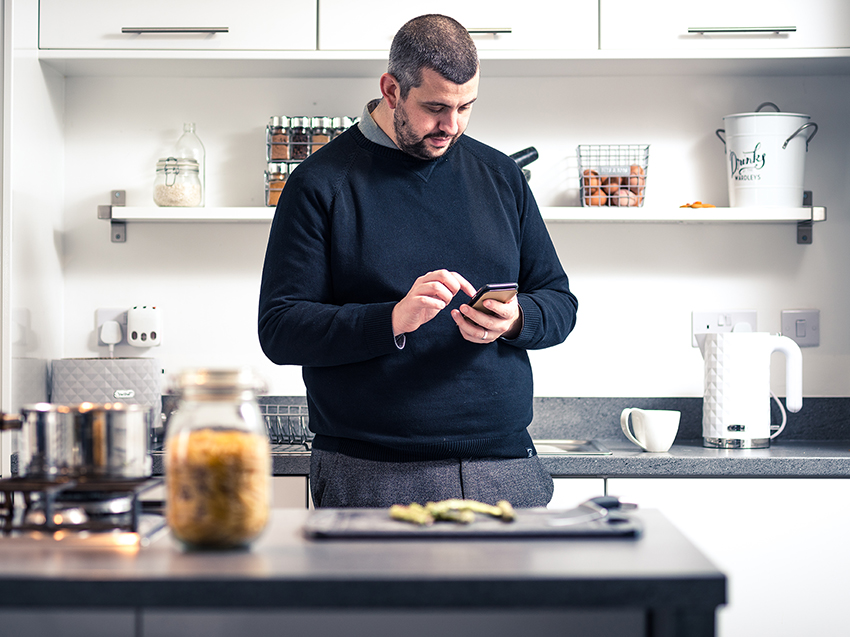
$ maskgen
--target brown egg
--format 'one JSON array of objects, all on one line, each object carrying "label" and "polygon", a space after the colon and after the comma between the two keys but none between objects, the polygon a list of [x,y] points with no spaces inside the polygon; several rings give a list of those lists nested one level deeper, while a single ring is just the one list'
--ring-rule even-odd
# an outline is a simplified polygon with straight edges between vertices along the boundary
[{"label": "brown egg", "polygon": [[596,170],[586,169],[583,171],[582,184],[586,192],[592,192],[600,187],[601,183]]},{"label": "brown egg", "polygon": [[603,191],[598,189],[588,194],[590,195],[585,195],[584,201],[586,206],[602,206],[606,205],[607,197]]},{"label": "brown egg", "polygon": [[628,179],[628,184],[630,191],[642,196],[646,181],[644,169],[641,166],[635,165],[630,166],[630,176]]},{"label": "brown egg", "polygon": [[602,178],[602,189],[608,196],[615,194],[619,189],[621,182],[620,177],[614,176],[611,176]]},{"label": "brown egg", "polygon": [[638,206],[638,196],[627,189],[620,189],[612,198],[613,200],[611,205],[624,206]]}]

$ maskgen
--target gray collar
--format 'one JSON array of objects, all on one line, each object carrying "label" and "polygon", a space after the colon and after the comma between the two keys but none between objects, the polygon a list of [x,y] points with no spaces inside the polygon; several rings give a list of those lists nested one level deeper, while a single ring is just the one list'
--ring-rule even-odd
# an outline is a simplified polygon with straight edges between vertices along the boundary
[{"label": "gray collar", "polygon": [[370,114],[377,106],[381,101],[378,99],[374,99],[365,106],[361,117],[358,123],[358,128],[368,140],[388,148],[399,149],[388,135],[380,128]]}]

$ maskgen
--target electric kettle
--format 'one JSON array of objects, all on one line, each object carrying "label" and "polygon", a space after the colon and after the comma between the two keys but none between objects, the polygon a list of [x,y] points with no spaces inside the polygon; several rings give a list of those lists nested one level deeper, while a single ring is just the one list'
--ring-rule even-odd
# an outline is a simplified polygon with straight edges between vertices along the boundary
[{"label": "electric kettle", "polygon": [[783,414],[783,425],[771,435],[770,410],[770,358],[774,351],[784,352],[786,359],[786,405],[789,412],[798,412],[802,406],[802,354],[798,345],[789,337],[767,333],[735,331],[718,334],[707,334],[701,346],[704,362],[703,446],[719,448],[767,448],[773,438],[781,432],[786,418],[781,402],[774,396]]}]

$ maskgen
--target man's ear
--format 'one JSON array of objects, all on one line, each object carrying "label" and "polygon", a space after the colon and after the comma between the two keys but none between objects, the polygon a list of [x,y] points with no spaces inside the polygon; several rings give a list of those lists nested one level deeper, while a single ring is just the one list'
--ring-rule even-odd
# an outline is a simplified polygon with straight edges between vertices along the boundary
[{"label": "man's ear", "polygon": [[384,100],[391,109],[395,109],[400,97],[400,87],[398,82],[395,77],[388,73],[384,73],[380,78],[380,89]]}]

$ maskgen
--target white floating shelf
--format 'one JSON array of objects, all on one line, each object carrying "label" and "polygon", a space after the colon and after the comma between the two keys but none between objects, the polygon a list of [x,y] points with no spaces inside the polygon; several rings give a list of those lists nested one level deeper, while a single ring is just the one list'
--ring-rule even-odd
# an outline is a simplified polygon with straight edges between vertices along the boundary
[{"label": "white floating shelf", "polygon": [[782,208],[719,208],[621,207],[604,207],[541,207],[541,213],[546,221],[574,222],[673,223],[792,223],[826,221],[826,207]]},{"label": "white floating shelf", "polygon": [[[542,207],[541,212],[545,220],[555,222],[579,222],[583,223],[604,222],[643,223],[790,223],[826,221],[826,207],[784,208],[693,208],[641,207],[630,208],[608,207]],[[170,207],[135,207],[111,206],[111,220],[119,222],[183,223],[226,222],[270,222],[274,215],[274,207],[208,207],[192,208]]]},{"label": "white floating shelf", "polygon": [[111,221],[127,222],[185,223],[190,222],[269,222],[273,219],[275,208],[271,207],[200,207],[196,208],[182,207],[135,207],[111,206]]}]

